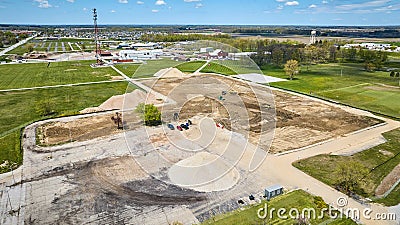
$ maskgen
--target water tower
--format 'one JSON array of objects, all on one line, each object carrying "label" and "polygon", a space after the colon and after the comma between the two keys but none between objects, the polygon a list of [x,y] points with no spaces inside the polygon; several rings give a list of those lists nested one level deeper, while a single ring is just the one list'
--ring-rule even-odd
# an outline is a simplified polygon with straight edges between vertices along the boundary
[{"label": "water tower", "polygon": [[310,40],[310,44],[315,44],[316,43],[316,39],[317,31],[313,30],[311,31]]}]

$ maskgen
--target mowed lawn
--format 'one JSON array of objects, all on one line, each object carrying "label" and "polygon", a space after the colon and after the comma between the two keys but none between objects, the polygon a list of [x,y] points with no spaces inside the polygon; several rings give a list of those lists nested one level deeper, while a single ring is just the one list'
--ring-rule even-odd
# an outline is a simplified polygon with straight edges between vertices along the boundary
[{"label": "mowed lawn", "polygon": [[[114,83],[108,83],[84,85],[71,87],[64,87],[45,89],[40,89],[25,91],[5,92],[0,94],[0,115],[2,119],[0,122],[0,164],[2,164],[5,160],[19,164],[22,163],[22,157],[19,146],[20,142],[20,129],[30,123],[44,118],[37,113],[38,102],[45,99],[51,101],[51,107],[55,112],[51,117],[76,114],[81,110],[90,107],[98,106],[111,96],[125,93],[127,86],[127,82],[116,82]],[[5,168],[0,168],[4,172]]]},{"label": "mowed lawn", "polygon": [[[295,91],[341,102],[357,107],[379,113],[395,117],[400,118],[400,101],[397,101],[400,97],[399,79],[390,77],[388,72],[377,71],[372,73],[363,71],[362,64],[323,64],[321,65],[314,65],[309,67],[303,66],[300,73],[294,80],[274,83],[270,83],[271,86]],[[271,68],[267,68],[263,70],[266,75],[274,76],[282,78],[288,78],[282,69]]]},{"label": "mowed lawn", "polygon": [[238,73],[233,70],[232,69],[228,67],[223,65],[216,62],[211,62],[207,64],[200,72],[207,73],[216,73],[224,75],[237,75]]},{"label": "mowed lawn", "polygon": [[[155,73],[162,69],[178,66],[177,65],[181,63],[167,58],[163,58],[165,59],[155,60],[149,60],[139,66],[132,77],[133,78],[142,78],[153,77]],[[121,64],[122,67],[125,64]],[[127,74],[126,74],[126,75],[130,76]]]},{"label": "mowed lawn", "polygon": [[[295,167],[333,187],[336,185],[336,178],[334,172],[339,162],[345,162],[351,159],[359,162],[367,168],[371,172],[362,180],[362,188],[357,193],[365,197],[374,198],[374,192],[385,176],[386,177],[400,162],[400,128],[383,134],[387,141],[386,143],[355,154],[350,156],[320,155],[298,161],[293,164]],[[376,200],[379,202],[389,205],[396,205],[400,203],[400,196],[398,192],[399,187],[397,187],[391,195],[384,199]]]},{"label": "mowed lawn", "polygon": [[[312,208],[316,210],[316,219],[308,220],[309,224],[319,224],[323,223],[330,224],[355,225],[356,223],[349,219],[345,218],[331,219],[327,212],[322,219],[318,218],[321,213],[321,208],[318,207],[313,196],[301,190],[297,190],[287,194],[271,199],[267,204],[268,211],[275,208],[272,215],[272,219],[268,216],[265,224],[296,224],[297,220],[290,218],[289,213],[290,209],[297,209],[301,213],[304,208]],[[264,224],[262,219],[258,218],[257,213],[258,209],[263,208],[265,203],[265,202],[245,208],[244,210],[237,210],[223,215],[219,215],[202,223],[204,225],[233,225],[231,224],[239,225],[260,224]],[[282,219],[277,216],[277,211],[282,208],[286,209],[286,214],[283,216],[288,216],[288,219]]]},{"label": "mowed lawn", "polygon": [[193,73],[194,72],[200,68],[205,64],[205,61],[192,61],[188,62],[185,62],[180,64],[174,67],[176,68],[183,72]]},{"label": "mowed lawn", "polygon": [[133,77],[136,71],[141,65],[140,63],[125,63],[121,64],[116,64],[115,67],[116,68],[122,72],[129,77]]},{"label": "mowed lawn", "polygon": [[30,63],[16,64],[0,65],[0,90],[19,88],[26,88],[40,86],[47,86],[65,84],[70,84],[111,80],[111,76],[120,76],[111,68],[98,68],[94,69],[90,67],[90,64],[94,63],[94,61],[70,61],[66,62],[51,62],[48,68],[48,63]]}]

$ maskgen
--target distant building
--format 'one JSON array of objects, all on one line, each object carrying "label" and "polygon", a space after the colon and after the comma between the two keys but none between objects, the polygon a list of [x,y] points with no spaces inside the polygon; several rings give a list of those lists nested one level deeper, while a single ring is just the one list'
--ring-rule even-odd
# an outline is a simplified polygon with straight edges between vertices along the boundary
[{"label": "distant building", "polygon": [[390,50],[392,46],[390,44],[380,43],[359,43],[357,44],[345,44],[343,47],[347,49],[354,48],[362,48],[372,50]]},{"label": "distant building", "polygon": [[201,48],[200,51],[201,55],[203,53],[209,53],[214,51],[213,47],[204,47],[206,48]]},{"label": "distant building", "polygon": [[121,50],[118,55],[120,60],[149,60],[156,59],[160,58],[163,54],[163,51],[161,50],[139,50],[141,51],[133,50]]},{"label": "distant building", "polygon": [[283,194],[283,187],[280,185],[274,185],[272,186],[271,186],[265,189],[265,197],[267,200],[271,200],[270,199],[279,195]]},{"label": "distant building", "polygon": [[211,59],[223,59],[228,57],[228,53],[223,51],[220,49],[216,49],[215,51],[208,53],[208,58]]}]

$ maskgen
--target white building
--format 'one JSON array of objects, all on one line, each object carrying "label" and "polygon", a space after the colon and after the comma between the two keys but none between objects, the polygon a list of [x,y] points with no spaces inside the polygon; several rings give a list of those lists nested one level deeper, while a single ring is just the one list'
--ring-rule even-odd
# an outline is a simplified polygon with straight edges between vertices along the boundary
[{"label": "white building", "polygon": [[207,47],[203,48],[200,48],[200,53],[209,53],[214,51],[213,47]]},{"label": "white building", "polygon": [[163,55],[163,51],[158,49],[156,50],[139,50],[141,51],[133,50],[121,50],[119,53],[119,59],[124,60],[148,60],[157,59]]},{"label": "white building", "polygon": [[390,44],[378,43],[363,43],[359,44],[347,44],[343,46],[343,47],[347,49],[352,48],[358,48],[358,47],[371,50],[387,50],[391,48],[391,46]]}]

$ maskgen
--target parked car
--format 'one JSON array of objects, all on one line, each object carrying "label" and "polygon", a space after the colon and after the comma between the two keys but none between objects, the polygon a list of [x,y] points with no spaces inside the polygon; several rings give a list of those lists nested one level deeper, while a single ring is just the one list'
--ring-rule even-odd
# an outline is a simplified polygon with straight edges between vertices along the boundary
[{"label": "parked car", "polygon": [[188,130],[190,128],[184,124],[179,125],[182,126],[180,127],[186,130]]},{"label": "parked car", "polygon": [[184,130],[180,127],[182,126],[177,126],[177,128],[179,131],[183,131]]},{"label": "parked car", "polygon": [[174,130],[175,129],[173,125],[171,124],[169,124],[167,125],[170,130]]}]

